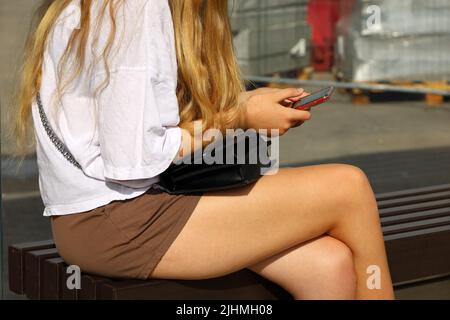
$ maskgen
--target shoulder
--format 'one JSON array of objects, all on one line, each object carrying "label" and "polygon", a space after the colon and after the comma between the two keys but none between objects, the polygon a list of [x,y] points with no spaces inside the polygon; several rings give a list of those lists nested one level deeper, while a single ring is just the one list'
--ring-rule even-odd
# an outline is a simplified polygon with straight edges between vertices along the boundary
[{"label": "shoulder", "polygon": [[[138,22],[144,18],[144,20],[158,21],[165,20],[171,16],[168,0],[124,0],[116,4],[117,14],[117,18],[125,18],[129,20]],[[81,4],[80,0],[72,0],[66,8],[61,13],[55,22],[55,26],[68,28],[72,30],[80,27],[81,15]],[[100,1],[93,1],[91,9],[91,18],[95,21],[104,9],[104,2]],[[106,10],[105,13],[108,14],[110,10]]]},{"label": "shoulder", "polygon": [[[140,33],[145,33],[153,37],[167,32],[166,25],[172,21],[171,11],[167,0],[123,0],[116,3],[114,21],[117,34],[124,33],[127,38],[139,38]],[[100,0],[93,4],[92,13],[92,23],[101,22],[102,28],[105,27],[109,32],[111,25],[111,17],[108,10],[106,10],[106,19],[99,18],[102,12],[104,6]]]},{"label": "shoulder", "polygon": [[167,18],[170,14],[170,8],[167,0],[123,0],[118,6],[118,16],[129,18],[133,20],[140,17],[144,17],[145,19],[149,19],[153,21]]},{"label": "shoulder", "polygon": [[81,17],[81,13],[80,0],[72,0],[63,10],[58,17],[55,22],[55,27],[60,27],[72,30],[80,27]]},{"label": "shoulder", "polygon": [[72,0],[62,11],[56,19],[49,35],[47,42],[47,47],[46,54],[48,54],[52,61],[56,64],[64,53],[69,41],[71,36],[75,30],[80,28],[81,22],[81,17],[80,0]]},{"label": "shoulder", "polygon": [[[150,63],[149,56],[154,56],[168,48],[161,47],[162,41],[169,37],[171,33],[171,29],[167,27],[172,20],[170,9],[168,4],[168,0],[124,0],[117,9],[115,22],[116,24],[116,33],[113,51],[116,47],[120,58],[121,54],[128,56],[131,59],[138,59],[134,62],[128,61],[132,64],[139,64],[139,57],[144,57],[148,61],[144,64]],[[123,56],[118,60],[122,60]]]}]

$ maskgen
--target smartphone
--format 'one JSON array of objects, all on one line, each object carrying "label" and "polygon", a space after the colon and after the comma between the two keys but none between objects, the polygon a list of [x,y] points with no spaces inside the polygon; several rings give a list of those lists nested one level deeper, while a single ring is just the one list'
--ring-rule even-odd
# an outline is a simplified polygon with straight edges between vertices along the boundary
[{"label": "smartphone", "polygon": [[335,87],[331,86],[322,89],[307,96],[298,101],[292,105],[292,108],[299,110],[304,110],[309,108],[323,103],[329,100],[334,92],[334,88]]}]

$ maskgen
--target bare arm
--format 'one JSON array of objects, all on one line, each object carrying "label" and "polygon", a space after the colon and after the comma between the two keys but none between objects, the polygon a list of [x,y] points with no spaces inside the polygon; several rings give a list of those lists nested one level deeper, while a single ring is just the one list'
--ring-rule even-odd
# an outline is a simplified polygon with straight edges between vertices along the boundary
[{"label": "bare arm", "polygon": [[[297,126],[299,122],[309,120],[311,115],[308,111],[302,111],[285,108],[286,100],[296,101],[301,98],[304,94],[303,90],[294,88],[284,89],[274,89],[265,88],[243,93],[241,97],[240,102],[245,109],[245,118],[244,123],[246,124],[244,129],[251,128],[256,129],[279,129],[281,136],[291,128]],[[174,161],[177,161],[198,149],[206,146],[212,142],[212,139],[204,139],[203,135],[193,136],[190,130],[182,128],[182,143],[178,155]],[[193,127],[195,123],[200,124],[201,120],[187,124]]]}]

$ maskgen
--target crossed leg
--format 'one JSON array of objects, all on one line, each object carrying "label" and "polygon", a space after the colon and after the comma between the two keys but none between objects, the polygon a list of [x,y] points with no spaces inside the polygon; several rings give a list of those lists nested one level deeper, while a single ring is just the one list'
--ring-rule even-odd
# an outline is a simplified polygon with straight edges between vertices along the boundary
[{"label": "crossed leg", "polygon": [[[276,175],[263,177],[254,185],[238,189],[211,193],[202,197],[197,207],[182,231],[161,260],[151,276],[153,278],[180,279],[205,279],[224,275],[245,268],[249,268],[282,285],[297,298],[352,298],[352,287],[356,279],[356,292],[353,296],[360,299],[393,299],[393,291],[385,251],[375,197],[365,174],[358,168],[346,165],[330,164],[298,168],[283,169]],[[380,267],[382,289],[370,290],[366,284],[367,268],[373,265]],[[346,277],[340,277],[343,268]],[[336,281],[345,281],[344,286]],[[351,255],[352,266],[348,262]],[[340,286],[347,289],[338,290]]]},{"label": "crossed leg", "polygon": [[329,299],[337,300],[348,299],[355,299],[356,291],[356,276],[353,263],[353,257],[351,251],[345,244],[340,241],[328,236],[324,236],[299,245],[273,256],[266,260],[249,267],[249,269],[274,282],[280,285],[292,294],[295,299],[306,300]]}]

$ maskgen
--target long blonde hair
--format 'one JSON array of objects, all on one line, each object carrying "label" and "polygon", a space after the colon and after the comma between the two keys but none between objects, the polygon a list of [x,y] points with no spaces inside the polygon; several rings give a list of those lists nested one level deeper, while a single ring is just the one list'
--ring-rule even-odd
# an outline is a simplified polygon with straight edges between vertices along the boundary
[{"label": "long blonde hair", "polygon": [[[205,130],[214,127],[219,129],[236,128],[242,124],[243,117],[239,102],[239,94],[245,90],[235,57],[232,42],[232,35],[228,17],[227,0],[168,0],[173,18],[178,66],[178,84],[177,93],[180,109],[181,127],[189,128],[188,124],[193,121],[202,119]],[[30,146],[28,142],[31,126],[30,121],[32,101],[41,87],[43,58],[49,35],[55,23],[62,12],[73,0],[45,0],[40,10],[37,26],[30,36],[26,47],[20,82],[17,91],[14,133],[18,149],[18,154],[24,155]],[[80,28],[73,31],[69,43],[58,66],[58,93],[61,95],[66,87],[82,73],[86,59],[86,47],[90,31],[91,9],[94,0],[80,0],[81,8],[81,21]],[[108,58],[116,33],[116,11],[123,2],[132,0],[103,0],[97,27],[107,12],[111,20],[111,28],[107,43],[101,55],[108,76],[103,86],[109,82]],[[74,63],[69,66],[68,61],[71,55],[75,56]]]}]

